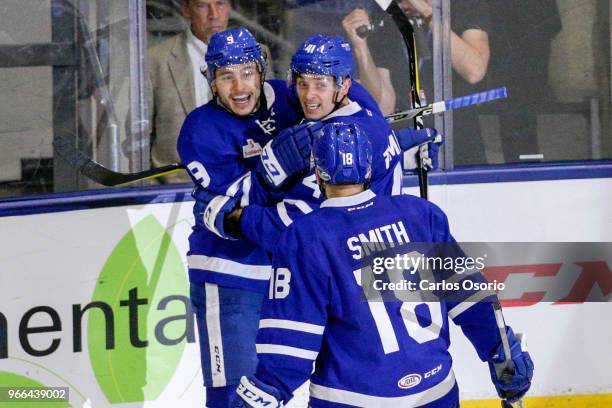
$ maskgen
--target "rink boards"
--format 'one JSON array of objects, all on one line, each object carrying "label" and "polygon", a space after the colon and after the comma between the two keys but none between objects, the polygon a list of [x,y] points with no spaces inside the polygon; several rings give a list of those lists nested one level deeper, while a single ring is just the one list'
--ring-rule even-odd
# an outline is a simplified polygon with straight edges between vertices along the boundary
[{"label": "rink boards", "polygon": [[[0,207],[0,241],[2,248],[0,282],[0,386],[70,386],[70,406],[165,407],[199,406],[203,400],[199,357],[192,317],[188,308],[188,285],[186,274],[187,239],[193,220],[187,186],[136,190],[106,190],[89,194],[72,194],[9,202]],[[612,180],[609,176],[572,179],[461,183],[431,186],[431,199],[447,212],[454,235],[460,241],[514,241],[545,242],[612,241]],[[540,303],[528,306],[506,308],[506,320],[518,331],[526,333],[537,371],[527,407],[612,407],[611,303],[584,302],[571,304]],[[465,407],[498,407],[486,365],[480,362],[460,332],[454,329],[452,352],[455,359],[455,369]],[[416,195],[414,186],[405,190]],[[605,260],[611,268],[612,260]]]}]

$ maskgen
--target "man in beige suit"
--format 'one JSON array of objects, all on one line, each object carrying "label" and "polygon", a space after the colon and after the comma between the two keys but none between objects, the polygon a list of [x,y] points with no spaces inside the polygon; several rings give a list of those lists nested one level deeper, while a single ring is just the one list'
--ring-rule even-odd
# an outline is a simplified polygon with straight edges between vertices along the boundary
[{"label": "man in beige suit", "polygon": [[[176,143],[182,124],[187,114],[197,107],[206,103],[211,99],[210,89],[201,69],[205,67],[204,57],[209,39],[213,34],[227,29],[230,10],[229,0],[181,0],[181,11],[184,18],[190,22],[190,26],[186,31],[172,37],[151,48],[148,52],[149,76],[149,99],[151,127],[151,163],[153,167],[179,162]],[[165,183],[174,183],[191,182],[186,172],[180,172],[163,177],[161,181]]]}]

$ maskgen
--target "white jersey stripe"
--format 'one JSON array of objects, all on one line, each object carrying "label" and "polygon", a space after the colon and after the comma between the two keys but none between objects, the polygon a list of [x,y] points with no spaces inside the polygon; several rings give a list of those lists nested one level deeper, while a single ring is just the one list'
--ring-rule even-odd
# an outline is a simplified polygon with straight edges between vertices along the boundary
[{"label": "white jersey stripe", "polygon": [[218,286],[215,284],[205,283],[206,311],[206,320],[207,334],[209,345],[209,355],[211,368],[213,387],[222,387],[226,386],[226,382],[222,338],[220,320],[220,308]]},{"label": "white jersey stripe", "polygon": [[478,291],[463,302],[460,303],[451,309],[447,314],[453,319],[473,306],[473,305],[490,296],[496,295],[496,293],[492,291],[486,290]]},{"label": "white jersey stripe", "polygon": [[235,197],[241,186],[245,182],[247,178],[250,178],[250,172],[249,172],[238,178],[235,182],[230,185],[226,191],[225,195],[226,195],[230,197]]},{"label": "white jersey stripe", "polygon": [[258,354],[275,354],[284,355],[310,360],[314,360],[318,357],[318,352],[310,350],[294,347],[282,345],[270,344],[256,344],[256,350]]},{"label": "white jersey stripe", "polygon": [[187,258],[189,268],[215,272],[251,279],[262,280],[269,280],[271,272],[271,265],[257,265],[243,264],[238,262],[216,257],[212,257],[203,255],[189,255]]},{"label": "white jersey stripe", "polygon": [[279,217],[285,226],[287,227],[291,225],[293,221],[289,216],[285,205],[283,201],[277,203],[277,212],[279,216]]},{"label": "white jersey stripe", "polygon": [[398,162],[394,169],[393,178],[392,193],[390,194],[395,195],[399,195],[401,194],[402,182],[402,178],[403,174],[402,167],[400,162]]},{"label": "white jersey stripe", "polygon": [[207,206],[204,211],[204,222],[207,228],[218,236],[224,238],[215,225],[216,218],[219,212],[222,208],[228,201],[230,197],[223,195],[217,196],[212,199]]},{"label": "white jersey stripe", "polygon": [[314,210],[303,200],[289,199],[285,199],[282,201],[277,203],[277,212],[279,216],[282,221],[287,227],[291,225],[293,221],[289,216],[287,210],[286,205],[293,205],[299,209],[303,214],[308,214]]},{"label": "white jersey stripe", "polygon": [[259,325],[259,329],[266,328],[278,328],[297,331],[319,335],[323,334],[325,327],[323,326],[307,323],[289,320],[277,319],[261,319]]},{"label": "white jersey stripe", "polygon": [[249,174],[249,177],[245,178],[243,183],[243,187],[242,188],[243,194],[241,198],[240,205],[241,207],[245,207],[249,205],[250,204],[249,200],[249,196],[252,183],[251,177]]},{"label": "white jersey stripe", "polygon": [[357,407],[374,408],[420,407],[435,401],[441,398],[450,392],[455,384],[455,379],[453,371],[451,369],[446,378],[441,382],[433,387],[418,393],[401,397],[380,397],[327,387],[312,383],[310,386],[310,393],[311,397],[322,400],[336,403],[349,405]]}]

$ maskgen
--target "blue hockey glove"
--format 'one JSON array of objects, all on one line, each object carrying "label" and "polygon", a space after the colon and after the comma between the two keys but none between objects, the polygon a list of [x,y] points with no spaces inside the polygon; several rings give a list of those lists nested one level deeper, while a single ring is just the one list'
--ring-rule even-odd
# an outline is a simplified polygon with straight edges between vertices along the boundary
[{"label": "blue hockey glove", "polygon": [[274,189],[278,189],[292,175],[310,166],[310,159],[313,134],[323,126],[320,122],[311,122],[287,128],[282,131],[266,144],[261,154],[261,159],[256,171],[261,174],[269,186]]},{"label": "blue hockey glove", "polygon": [[524,344],[524,337],[519,335],[519,339],[515,336],[511,328],[507,326],[506,329],[510,348],[511,358],[514,365],[514,371],[512,374],[506,366],[504,350],[501,343],[495,351],[493,355],[488,361],[491,377],[500,398],[505,399],[511,403],[516,402],[526,394],[530,387],[534,368],[531,358]]},{"label": "blue hockey glove", "polygon": [[206,228],[220,237],[226,239],[236,239],[226,233],[224,226],[225,215],[233,211],[238,206],[238,200],[234,198],[223,195],[218,195],[211,193],[200,187],[195,187],[192,192],[195,202],[193,211],[195,219],[196,225],[201,228]]},{"label": "blue hockey glove", "polygon": [[281,406],[280,401],[280,394],[277,389],[262,382],[253,376],[249,378],[243,376],[236,390],[236,394],[230,402],[230,408],[277,408]]},{"label": "blue hockey glove", "polygon": [[417,163],[416,156],[420,150],[423,166],[428,170],[436,170],[439,166],[439,151],[440,147],[444,142],[444,137],[438,133],[436,129],[428,128],[418,130],[411,128],[403,128],[395,133],[401,148],[404,152],[403,159],[403,166],[404,170],[417,170]]}]

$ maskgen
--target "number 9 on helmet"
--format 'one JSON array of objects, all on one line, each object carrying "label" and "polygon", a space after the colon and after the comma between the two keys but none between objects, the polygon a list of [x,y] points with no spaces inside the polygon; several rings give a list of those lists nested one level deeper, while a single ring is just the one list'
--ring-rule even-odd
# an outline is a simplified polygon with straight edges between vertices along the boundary
[{"label": "number 9 on helmet", "polygon": [[355,123],[327,123],[314,135],[313,152],[314,164],[320,179],[326,184],[367,184],[371,177],[372,149],[371,144],[365,132]]},{"label": "number 9 on helmet", "polygon": [[240,27],[216,33],[210,39],[205,57],[207,65],[206,74],[209,84],[213,84],[215,77],[215,73],[218,68],[234,65],[244,64],[250,62],[256,62],[259,70],[262,75],[262,81],[263,81],[266,65],[265,57],[263,54],[261,46],[246,28]]}]

